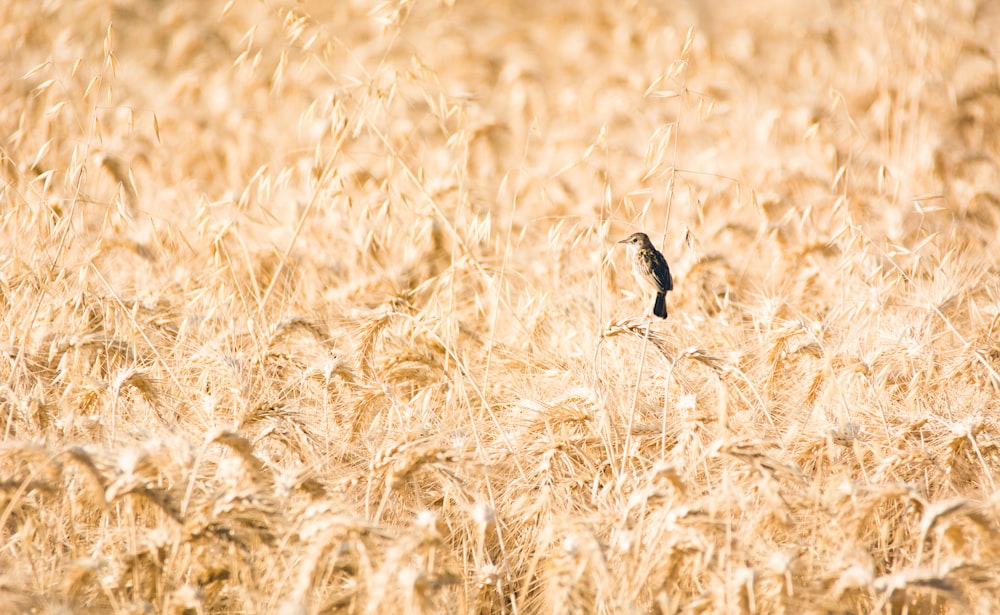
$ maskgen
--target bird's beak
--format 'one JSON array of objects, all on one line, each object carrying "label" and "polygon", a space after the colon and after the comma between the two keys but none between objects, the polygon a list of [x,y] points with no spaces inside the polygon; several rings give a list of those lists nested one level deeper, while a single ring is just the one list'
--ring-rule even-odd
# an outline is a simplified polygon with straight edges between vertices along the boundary
[{"label": "bird's beak", "polygon": [[623,243],[627,243],[630,241],[627,239],[623,239],[625,240],[621,240],[618,242],[616,243],[625,244]]}]

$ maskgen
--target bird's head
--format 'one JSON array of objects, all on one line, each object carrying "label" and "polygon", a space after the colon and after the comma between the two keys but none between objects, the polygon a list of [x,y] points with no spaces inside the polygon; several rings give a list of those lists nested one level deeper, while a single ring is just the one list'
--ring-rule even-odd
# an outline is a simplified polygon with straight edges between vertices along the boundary
[{"label": "bird's head", "polygon": [[627,238],[618,242],[619,243],[627,244],[632,245],[636,247],[640,247],[651,243],[647,235],[641,232],[638,232],[633,234]]}]

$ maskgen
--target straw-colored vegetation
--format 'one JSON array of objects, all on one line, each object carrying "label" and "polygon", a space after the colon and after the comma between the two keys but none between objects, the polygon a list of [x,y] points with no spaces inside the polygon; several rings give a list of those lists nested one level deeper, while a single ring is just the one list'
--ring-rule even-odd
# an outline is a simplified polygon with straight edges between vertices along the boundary
[{"label": "straw-colored vegetation", "polygon": [[[1000,10],[991,2],[536,2],[528,0],[134,2],[0,1],[0,611],[52,613],[986,613],[1000,606],[1000,77]],[[662,246],[676,278],[666,322],[646,319],[653,298],[634,282],[619,240],[638,229]]]}]

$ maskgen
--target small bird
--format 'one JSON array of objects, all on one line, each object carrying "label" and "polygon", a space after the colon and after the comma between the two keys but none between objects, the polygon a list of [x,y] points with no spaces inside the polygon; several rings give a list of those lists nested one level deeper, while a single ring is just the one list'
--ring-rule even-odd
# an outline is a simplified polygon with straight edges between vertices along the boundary
[{"label": "small bird", "polygon": [[666,319],[668,315],[665,304],[665,292],[673,290],[673,283],[669,267],[664,257],[654,246],[647,235],[638,231],[619,243],[628,244],[633,260],[633,267],[635,275],[646,285],[656,292],[656,297],[653,309],[653,315]]}]

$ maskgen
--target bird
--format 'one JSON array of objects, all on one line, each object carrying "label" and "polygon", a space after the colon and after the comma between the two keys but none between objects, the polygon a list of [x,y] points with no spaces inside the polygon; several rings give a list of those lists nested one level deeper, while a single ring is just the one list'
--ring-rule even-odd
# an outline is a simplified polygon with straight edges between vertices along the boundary
[{"label": "bird", "polygon": [[636,232],[618,243],[627,244],[632,255],[634,273],[645,285],[655,291],[656,295],[653,310],[653,314],[660,318],[666,319],[668,315],[665,304],[666,292],[673,290],[673,282],[669,267],[662,253],[656,249],[646,234],[641,232]]}]

